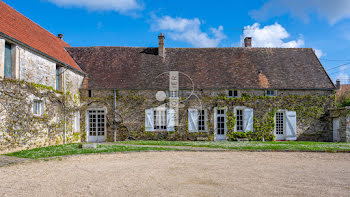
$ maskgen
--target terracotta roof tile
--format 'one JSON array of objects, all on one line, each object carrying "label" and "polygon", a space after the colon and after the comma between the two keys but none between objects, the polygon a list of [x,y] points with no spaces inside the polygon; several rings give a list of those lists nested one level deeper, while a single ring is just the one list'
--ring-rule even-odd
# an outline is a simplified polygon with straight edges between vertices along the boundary
[{"label": "terracotta roof tile", "polygon": [[12,8],[8,5],[1,1],[0,2],[0,32],[31,47],[74,68],[78,70],[78,71],[82,71],[80,67],[77,64],[70,56],[64,48],[70,46],[65,42],[38,25],[23,15]]}]

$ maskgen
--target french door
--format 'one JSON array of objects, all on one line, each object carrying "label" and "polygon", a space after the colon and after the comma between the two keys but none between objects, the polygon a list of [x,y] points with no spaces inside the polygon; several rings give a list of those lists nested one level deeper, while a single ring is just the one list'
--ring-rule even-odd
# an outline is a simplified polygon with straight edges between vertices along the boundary
[{"label": "french door", "polygon": [[276,115],[276,128],[275,130],[276,140],[285,140],[285,113],[283,112],[277,112]]},{"label": "french door", "polygon": [[106,138],[106,117],[105,110],[88,110],[87,113],[87,124],[88,138],[88,142],[104,142]]},{"label": "french door", "polygon": [[226,118],[225,109],[217,109],[216,114],[216,140],[226,140]]}]

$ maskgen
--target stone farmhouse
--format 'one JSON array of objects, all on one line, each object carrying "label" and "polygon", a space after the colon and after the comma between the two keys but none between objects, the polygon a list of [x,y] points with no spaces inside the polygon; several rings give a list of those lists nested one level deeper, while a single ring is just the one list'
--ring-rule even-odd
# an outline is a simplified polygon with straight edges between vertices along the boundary
[{"label": "stone farmhouse", "polygon": [[158,47],[71,47],[64,41],[62,33],[55,36],[4,3],[0,1],[0,107],[1,111],[0,134],[3,148],[8,148],[54,144],[77,141],[98,142],[133,139],[186,140],[235,140],[239,138],[247,138],[251,140],[300,140],[333,141],[332,120],[328,109],[334,107],[336,88],[311,48],[251,48],[252,38],[244,39],[244,47],[222,48],[165,48],[165,36],[160,34]]}]

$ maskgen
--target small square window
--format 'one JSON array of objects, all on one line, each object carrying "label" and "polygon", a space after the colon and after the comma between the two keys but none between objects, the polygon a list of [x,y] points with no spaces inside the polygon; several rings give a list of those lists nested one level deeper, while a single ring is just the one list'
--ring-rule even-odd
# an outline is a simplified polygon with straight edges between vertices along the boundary
[{"label": "small square window", "polygon": [[276,91],[274,90],[267,90],[266,92],[266,96],[272,96],[270,97],[276,96]]},{"label": "small square window", "polygon": [[236,97],[234,98],[238,97],[238,91],[236,90],[229,90],[228,93],[228,97]]},{"label": "small square window", "polygon": [[42,100],[34,100],[33,105],[33,113],[35,116],[39,116],[43,115],[43,110],[44,112],[43,107],[44,107],[43,102]]}]

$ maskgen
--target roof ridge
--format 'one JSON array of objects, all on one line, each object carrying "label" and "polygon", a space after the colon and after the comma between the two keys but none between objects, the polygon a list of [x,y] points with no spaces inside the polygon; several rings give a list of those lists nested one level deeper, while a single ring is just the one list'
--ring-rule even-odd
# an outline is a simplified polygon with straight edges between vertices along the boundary
[{"label": "roof ridge", "polygon": [[6,3],[2,1],[0,1],[0,3],[4,3],[2,4],[8,7],[8,8],[13,10],[24,17],[27,20],[31,22],[37,26],[53,36],[61,42],[62,42],[68,45],[69,47],[70,45],[68,43],[63,40],[58,38],[57,36],[46,29],[44,28],[40,25],[29,18],[14,8]]},{"label": "roof ridge", "polygon": [[[167,47],[164,49],[189,49],[193,50],[208,49],[251,49],[286,49],[305,50],[309,50],[313,48],[297,48],[273,47],[208,47],[204,48],[200,47]],[[66,48],[159,48],[157,47],[151,47],[127,46],[80,46],[70,46]]]}]

